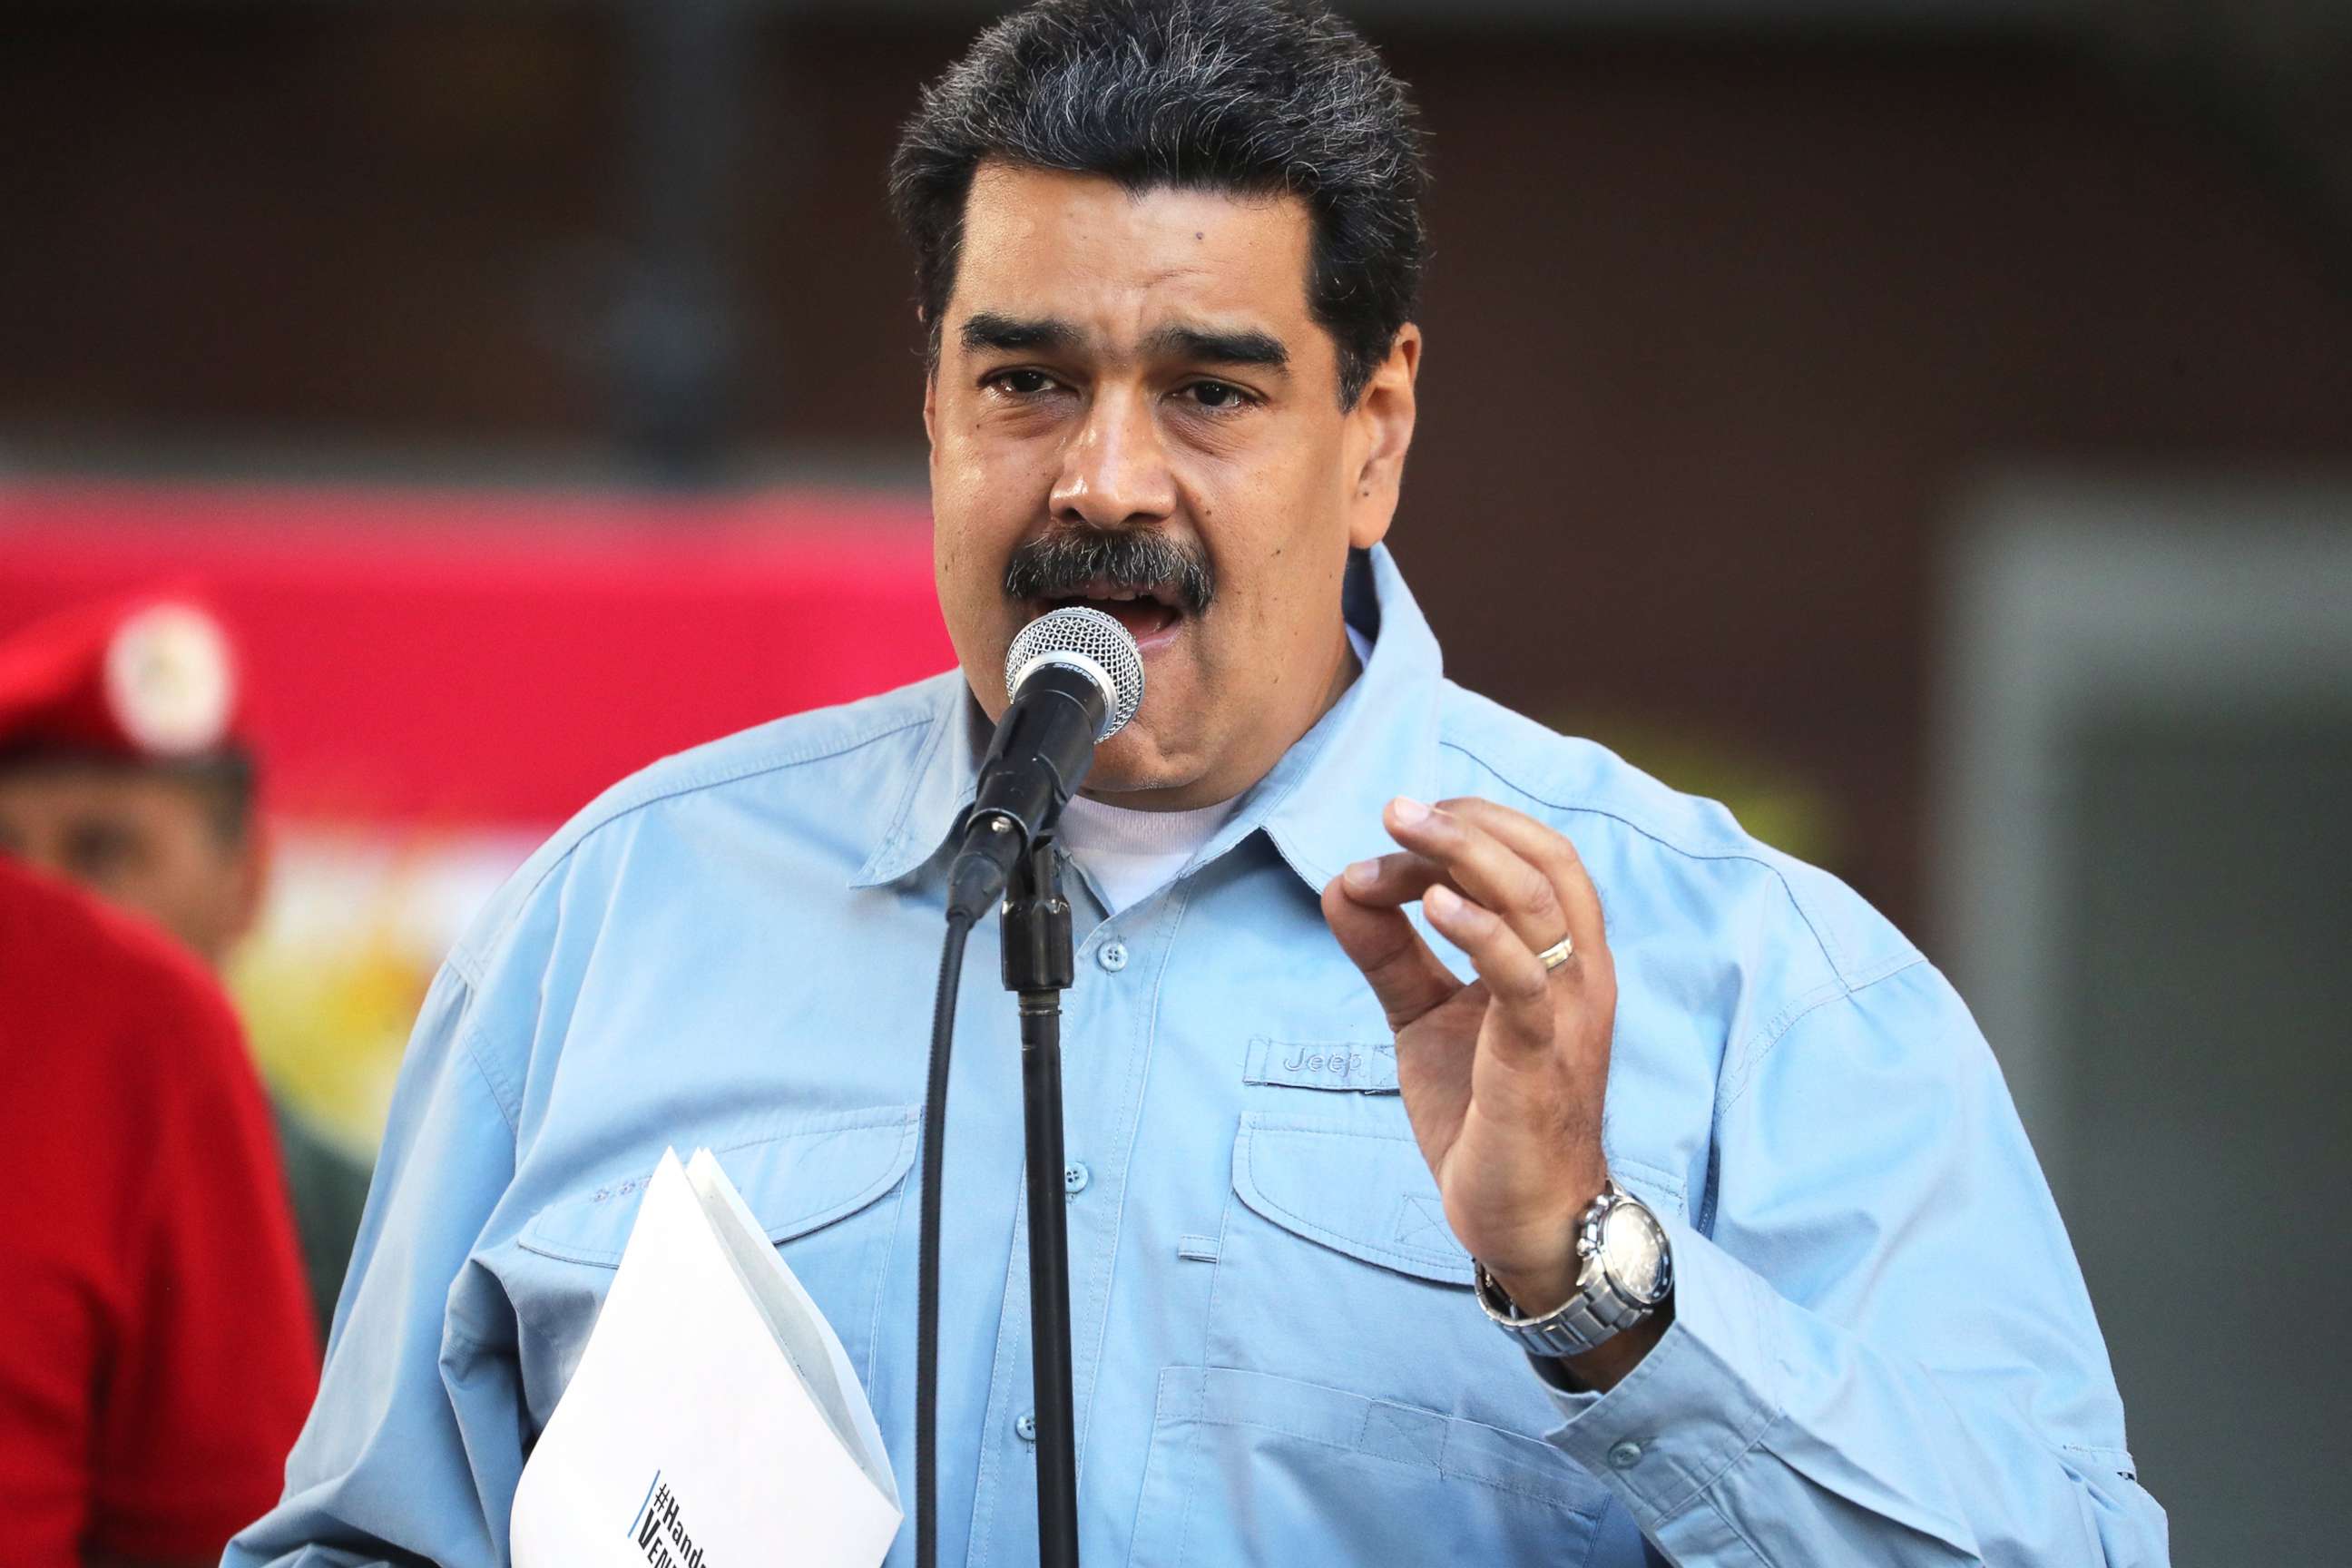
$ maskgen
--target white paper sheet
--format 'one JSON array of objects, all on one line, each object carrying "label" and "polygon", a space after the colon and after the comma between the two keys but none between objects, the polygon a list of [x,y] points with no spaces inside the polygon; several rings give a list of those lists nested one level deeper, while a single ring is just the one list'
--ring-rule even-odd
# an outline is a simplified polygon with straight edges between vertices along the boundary
[{"label": "white paper sheet", "polygon": [[871,1409],[839,1342],[707,1150],[685,1167],[667,1151],[648,1186],[614,1282],[574,1374],[524,1469],[515,1500],[510,1543],[515,1568],[736,1568],[788,1563],[796,1568],[878,1568],[901,1521],[901,1509]]}]

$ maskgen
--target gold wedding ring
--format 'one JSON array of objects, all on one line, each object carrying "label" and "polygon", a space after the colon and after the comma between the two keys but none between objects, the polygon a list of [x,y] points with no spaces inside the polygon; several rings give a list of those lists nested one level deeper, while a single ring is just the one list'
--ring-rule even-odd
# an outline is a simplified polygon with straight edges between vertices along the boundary
[{"label": "gold wedding ring", "polygon": [[1568,960],[1575,951],[1571,935],[1564,935],[1558,942],[1544,950],[1537,955],[1547,971],[1555,970]]}]

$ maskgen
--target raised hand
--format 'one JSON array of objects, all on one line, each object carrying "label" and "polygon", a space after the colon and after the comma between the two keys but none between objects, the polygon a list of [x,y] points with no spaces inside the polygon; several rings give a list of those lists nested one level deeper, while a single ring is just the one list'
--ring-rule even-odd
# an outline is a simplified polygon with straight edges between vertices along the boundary
[{"label": "raised hand", "polygon": [[[1616,991],[1598,896],[1571,843],[1549,827],[1506,806],[1467,796],[1429,806],[1402,798],[1391,802],[1383,820],[1402,851],[1351,866],[1323,890],[1322,908],[1334,935],[1373,988],[1396,1037],[1399,1079],[1405,1108],[1456,1237],[1528,1316],[1561,1305],[1577,1288],[1576,1224],[1607,1177],[1601,1137]],[[1432,927],[1469,957],[1476,978],[1466,984],[1442,963],[1402,911],[1419,900]],[[1540,955],[1567,937],[1572,953],[1549,971]],[[1654,1332],[1619,1349],[1636,1360]]]}]

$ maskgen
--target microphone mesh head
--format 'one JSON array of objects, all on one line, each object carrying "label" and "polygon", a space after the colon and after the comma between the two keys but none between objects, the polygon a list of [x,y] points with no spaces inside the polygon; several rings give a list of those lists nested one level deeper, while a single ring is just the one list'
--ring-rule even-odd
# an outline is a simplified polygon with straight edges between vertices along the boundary
[{"label": "microphone mesh head", "polygon": [[1108,700],[1106,717],[1097,738],[1099,744],[1130,721],[1145,692],[1143,662],[1134,638],[1114,616],[1089,607],[1071,605],[1051,611],[1025,626],[1013,638],[1005,662],[1008,696],[1016,695],[1023,680],[1037,667],[1047,662],[1083,665],[1104,688]]}]

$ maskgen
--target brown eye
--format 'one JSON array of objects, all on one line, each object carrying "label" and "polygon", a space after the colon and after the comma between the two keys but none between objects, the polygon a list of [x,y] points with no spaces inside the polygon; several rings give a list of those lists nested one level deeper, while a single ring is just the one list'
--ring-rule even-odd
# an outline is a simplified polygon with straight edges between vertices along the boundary
[{"label": "brown eye", "polygon": [[1187,389],[1200,406],[1211,410],[1223,411],[1244,406],[1249,400],[1248,395],[1229,384],[1209,381],[1194,384]]},{"label": "brown eye", "polygon": [[1034,396],[1054,385],[1053,379],[1041,371],[1024,369],[999,373],[989,378],[988,384],[995,389],[1017,397]]}]

